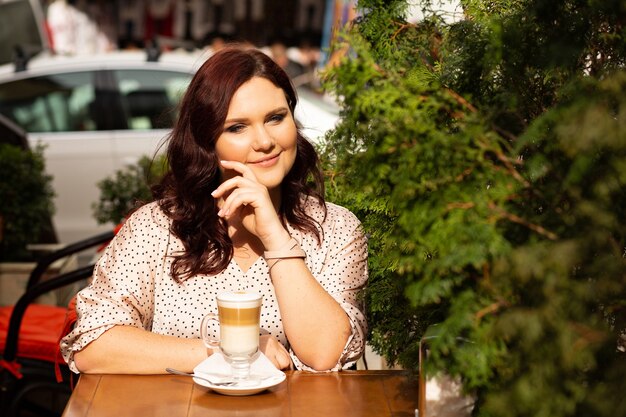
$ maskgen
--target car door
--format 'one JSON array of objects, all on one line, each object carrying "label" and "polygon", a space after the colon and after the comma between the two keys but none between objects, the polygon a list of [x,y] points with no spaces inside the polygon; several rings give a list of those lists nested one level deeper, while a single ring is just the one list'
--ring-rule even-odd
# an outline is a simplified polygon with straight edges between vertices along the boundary
[{"label": "car door", "polygon": [[111,82],[102,71],[86,70],[27,77],[0,85],[0,112],[28,132],[28,141],[31,148],[39,145],[43,146],[47,172],[54,178],[52,183],[56,196],[54,201],[56,209],[53,221],[61,241],[68,242],[87,237],[100,229],[93,218],[91,205],[99,196],[97,182],[115,170],[112,129],[125,128],[125,119],[119,116],[119,98]]}]

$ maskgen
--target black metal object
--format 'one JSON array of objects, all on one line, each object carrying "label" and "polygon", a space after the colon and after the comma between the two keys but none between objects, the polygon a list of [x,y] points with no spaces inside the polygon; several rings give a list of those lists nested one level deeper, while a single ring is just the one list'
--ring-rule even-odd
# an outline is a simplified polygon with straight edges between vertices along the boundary
[{"label": "black metal object", "polygon": [[14,45],[14,64],[15,66],[14,71],[19,72],[26,71],[29,59],[30,58],[22,46],[18,45]]},{"label": "black metal object", "polygon": [[[70,387],[68,382],[60,384],[56,382],[54,362],[31,359],[19,358],[18,347],[21,327],[26,310],[38,297],[49,292],[88,278],[93,274],[94,263],[90,264],[45,280],[40,279],[51,264],[57,260],[95,246],[101,245],[109,241],[116,235],[112,230],[69,245],[42,258],[31,273],[25,293],[18,300],[14,306],[10,316],[4,351],[0,354],[0,359],[8,363],[19,363],[22,376],[20,380],[7,369],[0,371],[0,417],[9,417],[18,416],[22,408],[34,407],[29,415],[60,415],[60,411],[52,407],[48,410],[34,402],[28,400],[29,395],[43,391],[50,394],[50,398],[56,398],[55,404],[69,399]],[[69,372],[66,367],[60,370],[67,377]],[[68,377],[63,380],[68,381]]]},{"label": "black metal object", "polygon": [[69,245],[63,248],[53,252],[43,257],[38,261],[36,266],[31,273],[27,285],[27,290],[28,290],[40,281],[42,276],[50,265],[54,262],[69,255],[77,253],[95,246],[103,244],[111,240],[116,234],[112,231],[108,231],[101,234],[77,242]]},{"label": "black metal object", "polygon": [[35,299],[44,294],[54,290],[81,280],[90,277],[93,272],[94,264],[89,265],[67,273],[62,274],[52,279],[43,281],[34,285],[22,295],[14,306],[9,323],[5,348],[2,356],[5,361],[12,362],[17,357],[17,349],[20,329],[24,314],[27,308]]}]

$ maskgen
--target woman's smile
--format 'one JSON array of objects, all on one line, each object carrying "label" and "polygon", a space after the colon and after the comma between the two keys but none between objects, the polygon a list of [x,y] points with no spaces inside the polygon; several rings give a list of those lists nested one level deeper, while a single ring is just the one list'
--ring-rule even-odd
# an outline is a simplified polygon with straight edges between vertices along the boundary
[{"label": "woman's smile", "polygon": [[274,155],[251,162],[248,162],[248,165],[251,165],[255,167],[261,167],[266,168],[271,167],[275,165],[278,163],[280,156],[282,152]]}]

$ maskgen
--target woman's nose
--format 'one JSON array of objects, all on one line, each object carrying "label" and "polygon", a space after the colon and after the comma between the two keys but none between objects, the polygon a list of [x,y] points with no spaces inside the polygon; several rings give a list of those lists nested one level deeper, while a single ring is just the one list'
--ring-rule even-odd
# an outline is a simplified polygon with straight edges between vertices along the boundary
[{"label": "woman's nose", "polygon": [[256,129],[254,141],[254,145],[253,145],[256,150],[262,150],[269,149],[274,146],[274,139],[270,132],[263,126]]}]

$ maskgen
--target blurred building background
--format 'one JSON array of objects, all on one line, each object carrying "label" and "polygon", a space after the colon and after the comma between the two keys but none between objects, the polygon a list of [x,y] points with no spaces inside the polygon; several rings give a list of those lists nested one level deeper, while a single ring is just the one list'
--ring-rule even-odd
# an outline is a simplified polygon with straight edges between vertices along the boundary
[{"label": "blurred building background", "polygon": [[263,47],[278,43],[288,48],[299,48],[304,56],[298,57],[295,52],[290,52],[292,59],[300,60],[301,65],[316,57],[311,51],[320,53],[329,42],[333,29],[349,20],[357,0],[116,0],[40,0],[46,21],[46,27],[54,53],[63,54],[85,54],[117,49],[140,48],[156,43],[162,49],[219,47],[220,43],[231,41],[246,42],[258,47]]},{"label": "blurred building background", "polygon": [[327,62],[326,52],[337,29],[353,19],[356,0],[105,0],[30,0],[41,5],[44,29],[50,49],[56,55],[86,55],[117,50],[153,48],[162,51],[182,49],[189,51],[200,50],[215,50],[230,42],[246,43],[264,50],[275,59],[292,78],[295,84],[314,87],[318,85],[316,70]]}]

